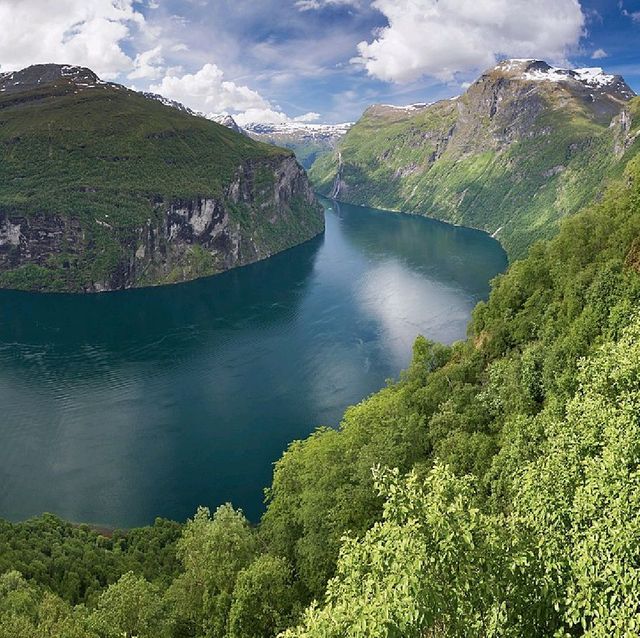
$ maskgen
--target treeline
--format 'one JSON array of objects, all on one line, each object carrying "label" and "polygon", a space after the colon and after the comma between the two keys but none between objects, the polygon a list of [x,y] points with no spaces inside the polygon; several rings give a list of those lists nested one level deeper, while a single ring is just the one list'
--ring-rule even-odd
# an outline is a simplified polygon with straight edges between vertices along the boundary
[{"label": "treeline", "polygon": [[640,630],[640,161],[635,161],[597,204],[565,221],[556,239],[533,246],[528,256],[495,280],[489,301],[476,307],[466,341],[447,347],[417,339],[411,365],[399,380],[347,411],[339,430],[321,429],[305,440],[294,442],[276,465],[266,513],[258,527],[251,527],[241,513],[225,505],[212,514],[202,509],[183,526],[164,521],[108,539],[88,529],[69,526],[49,517],[0,529],[0,637],[258,638],[286,631],[289,638],[472,636],[639,636]]}]

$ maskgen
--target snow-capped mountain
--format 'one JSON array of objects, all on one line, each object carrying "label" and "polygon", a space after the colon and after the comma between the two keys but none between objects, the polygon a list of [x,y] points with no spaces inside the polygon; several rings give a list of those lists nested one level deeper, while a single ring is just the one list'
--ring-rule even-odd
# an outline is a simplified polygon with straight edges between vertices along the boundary
[{"label": "snow-capped mountain", "polygon": [[239,126],[233,117],[229,114],[210,114],[205,117],[234,131],[238,133],[246,135],[246,131]]},{"label": "snow-capped mountain", "polygon": [[295,137],[300,139],[317,140],[331,140],[336,141],[342,138],[354,123],[326,124],[318,124],[295,122],[285,122],[283,123],[253,123],[247,124],[244,128],[251,136],[275,137],[279,136],[288,137]]},{"label": "snow-capped mountain", "polygon": [[616,96],[626,100],[636,95],[621,76],[605,73],[601,67],[594,67],[570,69],[555,67],[541,60],[529,59],[509,59],[501,62],[495,67],[494,72],[503,74],[511,79],[519,79],[525,81],[559,83],[563,82],[577,86],[581,85],[587,89],[605,93],[611,96]]},{"label": "snow-capped mountain", "polygon": [[85,88],[92,88],[100,86],[119,87],[120,85],[109,83],[102,80],[90,69],[78,66],[50,64],[39,64],[30,66],[19,71],[0,73],[0,93],[22,92],[61,81],[72,82],[78,90]]},{"label": "snow-capped mountain", "polygon": [[258,123],[247,124],[244,128],[248,135],[255,140],[289,148],[295,152],[298,159],[303,166],[308,170],[317,158],[334,150],[337,145],[354,123],[328,124],[316,124],[296,122],[287,122],[278,124]]},{"label": "snow-capped mountain", "polygon": [[378,105],[381,107],[393,110],[408,112],[418,111],[426,108],[430,106],[434,102],[420,102],[406,105],[402,105],[384,104]]},{"label": "snow-capped mountain", "polygon": [[182,112],[187,113],[194,116],[203,116],[203,114],[199,112],[193,110],[179,102],[174,100],[169,99],[159,94],[148,92],[142,92],[142,95],[148,99],[156,100],[166,106],[174,108]]}]

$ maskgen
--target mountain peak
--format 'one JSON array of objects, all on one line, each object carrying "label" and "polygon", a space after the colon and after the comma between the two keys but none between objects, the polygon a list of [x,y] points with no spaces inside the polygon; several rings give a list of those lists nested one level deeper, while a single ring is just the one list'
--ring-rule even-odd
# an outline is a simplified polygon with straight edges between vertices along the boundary
[{"label": "mountain peak", "polygon": [[73,65],[49,64],[36,64],[18,71],[0,73],[0,92],[5,93],[19,92],[58,82],[62,80],[71,81],[78,86],[88,87],[105,84],[94,72],[87,68]]},{"label": "mountain peak", "polygon": [[555,67],[542,60],[532,59],[507,59],[500,62],[492,69],[485,73],[483,77],[498,75],[509,79],[536,82],[565,83],[576,86],[580,85],[587,89],[602,92],[621,99],[628,100],[635,96],[634,91],[629,87],[621,76],[607,73],[600,67],[591,67],[571,69]]},{"label": "mountain peak", "polygon": [[235,120],[230,114],[226,113],[220,114],[213,114],[207,117],[211,120],[236,132],[241,134],[245,134],[245,131],[239,126]]}]

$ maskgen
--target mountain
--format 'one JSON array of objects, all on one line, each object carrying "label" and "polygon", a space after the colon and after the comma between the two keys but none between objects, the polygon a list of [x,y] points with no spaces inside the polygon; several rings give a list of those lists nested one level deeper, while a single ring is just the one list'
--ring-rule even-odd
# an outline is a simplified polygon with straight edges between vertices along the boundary
[{"label": "mountain", "polygon": [[319,158],[333,151],[352,125],[352,123],[332,124],[314,124],[291,122],[290,123],[272,124],[255,123],[249,124],[244,127],[245,132],[253,139],[293,150],[299,162],[307,169]]},{"label": "mountain", "polygon": [[606,180],[619,174],[627,159],[639,149],[640,100],[620,76],[608,75],[600,69],[558,69],[538,60],[506,60],[482,75],[462,96],[429,104],[416,104],[405,107],[372,105],[346,135],[334,152],[316,161],[309,174],[318,192],[344,201],[418,213],[485,230],[498,237],[512,258],[522,256],[534,240],[554,235],[558,220],[576,211],[599,195]]},{"label": "mountain", "polygon": [[6,638],[218,636],[226,638],[445,638],[638,637],[640,449],[640,156],[635,156],[598,201],[565,221],[555,239],[544,241],[492,283],[490,299],[475,308],[467,339],[448,347],[417,337],[410,366],[398,379],[347,410],[339,428],[324,427],[291,444],[274,467],[273,483],[266,493],[267,511],[257,527],[227,503],[213,511],[202,507],[184,524],[158,518],[147,528],[108,531],[64,522],[49,513],[17,524],[0,520],[0,636]]},{"label": "mountain", "polygon": [[60,65],[36,65],[18,72],[0,74],[0,286],[20,289],[93,292],[189,280],[259,260],[311,238],[323,230],[323,215],[303,171],[291,152],[254,141],[177,106],[101,80],[89,69]]},{"label": "mountain", "polygon": [[211,120],[236,132],[242,134],[246,134],[244,130],[240,127],[231,115],[227,114],[222,114],[220,115],[216,115],[206,116]]},{"label": "mountain", "polygon": [[208,119],[226,127],[238,133],[244,134],[257,141],[289,149],[295,152],[296,157],[305,169],[309,169],[317,159],[333,151],[352,125],[354,123],[330,124],[312,124],[293,122],[287,122],[275,124],[269,123],[250,123],[242,128],[229,113],[213,114],[207,114],[189,109],[181,103],[153,93],[142,93],[145,97],[159,101],[163,104],[193,115]]},{"label": "mountain", "polygon": [[[151,100],[155,100],[166,106],[176,109],[182,112],[193,116],[206,117],[203,113],[191,109],[180,102],[165,97],[159,94],[148,92],[140,92],[144,97]],[[217,121],[214,118],[213,121]]]}]

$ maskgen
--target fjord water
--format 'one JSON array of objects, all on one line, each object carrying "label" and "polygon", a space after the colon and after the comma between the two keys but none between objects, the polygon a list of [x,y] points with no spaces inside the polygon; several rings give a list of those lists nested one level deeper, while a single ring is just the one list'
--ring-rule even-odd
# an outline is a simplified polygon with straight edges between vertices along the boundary
[{"label": "fjord water", "polygon": [[265,261],[212,278],[175,286],[84,296],[0,292],[0,517],[18,520],[47,511],[75,521],[123,527],[150,523],[157,515],[185,520],[201,503],[212,507],[230,500],[256,521],[262,511],[263,489],[271,480],[272,464],[292,440],[304,437],[318,425],[337,425],[345,408],[374,392],[409,363],[412,343],[418,334],[446,343],[463,338],[472,307],[489,293],[489,280],[507,266],[501,245],[484,233],[411,216],[327,202],[325,235]]}]

